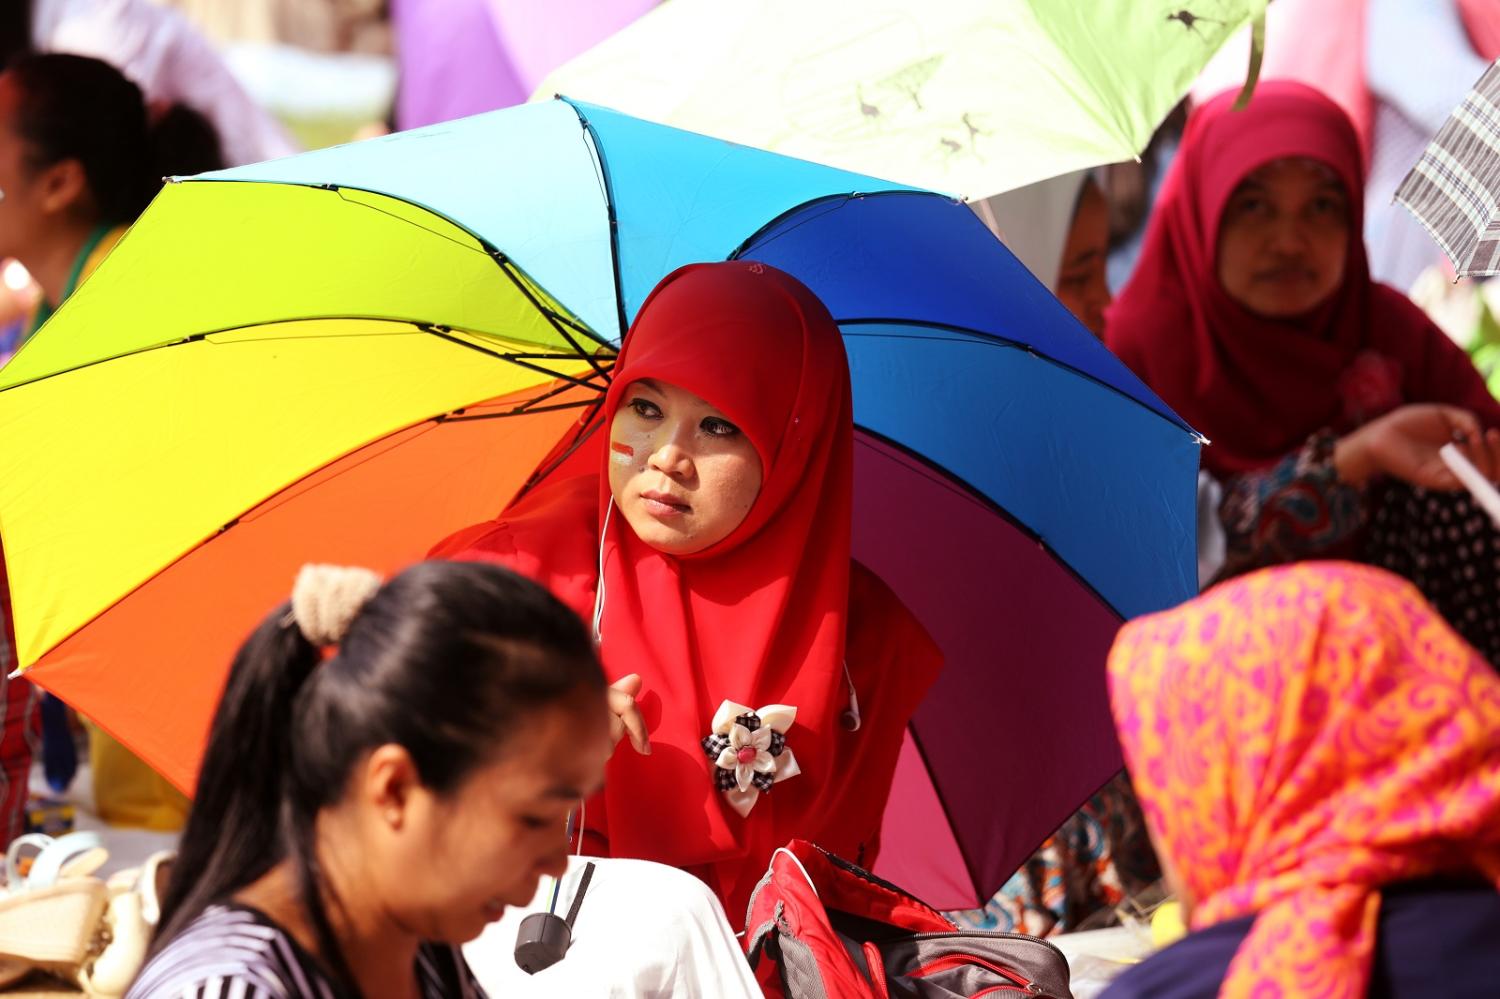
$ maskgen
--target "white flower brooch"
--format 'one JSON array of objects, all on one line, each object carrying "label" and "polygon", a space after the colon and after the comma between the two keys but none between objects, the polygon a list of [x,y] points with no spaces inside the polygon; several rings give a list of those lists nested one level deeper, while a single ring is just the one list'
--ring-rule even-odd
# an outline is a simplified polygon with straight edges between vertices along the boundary
[{"label": "white flower brooch", "polygon": [[707,755],[714,763],[713,777],[717,788],[723,792],[730,806],[742,816],[747,816],[762,793],[768,793],[774,784],[797,775],[800,771],[793,754],[786,744],[785,734],[795,720],[796,707],[774,703],[756,710],[726,699],[715,713],[711,732],[701,743]]}]

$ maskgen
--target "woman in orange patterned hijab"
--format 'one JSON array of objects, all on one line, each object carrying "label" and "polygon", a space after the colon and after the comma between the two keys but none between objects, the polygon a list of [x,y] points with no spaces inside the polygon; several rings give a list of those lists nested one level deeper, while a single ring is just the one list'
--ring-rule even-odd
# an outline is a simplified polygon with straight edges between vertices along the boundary
[{"label": "woman in orange patterned hijab", "polygon": [[1159,853],[1189,911],[1193,935],[1122,977],[1109,995],[1364,997],[1374,984],[1400,997],[1403,970],[1392,956],[1424,934],[1420,994],[1458,995],[1470,975],[1493,990],[1500,977],[1500,677],[1453,633],[1410,584],[1377,569],[1341,563],[1305,563],[1241,577],[1175,610],[1128,623],[1113,648],[1108,667],[1113,710],[1126,758]]}]

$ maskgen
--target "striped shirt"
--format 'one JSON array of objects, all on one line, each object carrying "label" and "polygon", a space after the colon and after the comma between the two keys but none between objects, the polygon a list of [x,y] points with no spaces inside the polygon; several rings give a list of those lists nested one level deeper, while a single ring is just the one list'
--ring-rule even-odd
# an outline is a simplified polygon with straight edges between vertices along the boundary
[{"label": "striped shirt", "polygon": [[[258,910],[236,904],[210,906],[148,963],[129,990],[125,999],[351,999],[350,991],[333,983],[311,955],[277,924]],[[414,971],[423,999],[485,999],[485,994],[456,947],[424,943],[419,949]]]}]

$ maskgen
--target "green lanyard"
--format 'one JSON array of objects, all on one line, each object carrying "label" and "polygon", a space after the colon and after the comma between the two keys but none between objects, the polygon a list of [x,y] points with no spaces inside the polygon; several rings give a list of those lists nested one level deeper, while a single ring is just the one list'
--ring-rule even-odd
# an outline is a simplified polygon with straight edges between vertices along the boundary
[{"label": "green lanyard", "polygon": [[[108,225],[100,225],[93,229],[75,258],[59,300],[59,305],[73,293],[80,279],[84,265],[103,239],[113,227]],[[56,309],[44,297],[39,301],[32,321],[21,341],[22,345],[29,340],[51,316]]]}]

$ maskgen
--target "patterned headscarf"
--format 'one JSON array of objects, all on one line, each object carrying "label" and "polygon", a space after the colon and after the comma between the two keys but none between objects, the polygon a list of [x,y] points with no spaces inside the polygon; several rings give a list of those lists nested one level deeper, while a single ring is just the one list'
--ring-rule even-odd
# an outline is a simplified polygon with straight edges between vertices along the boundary
[{"label": "patterned headscarf", "polygon": [[1364,997],[1368,986],[1382,886],[1439,873],[1472,873],[1500,886],[1500,679],[1485,661],[1457,637],[1410,584],[1377,569],[1338,563],[1305,563],[1261,572],[1222,585],[1180,608],[1135,621],[1124,628],[1108,660],[1112,707],[1128,763],[1157,845],[1173,861],[1196,902],[1191,919],[1194,930],[1254,912],[1260,914],[1229,968],[1221,996]]}]

